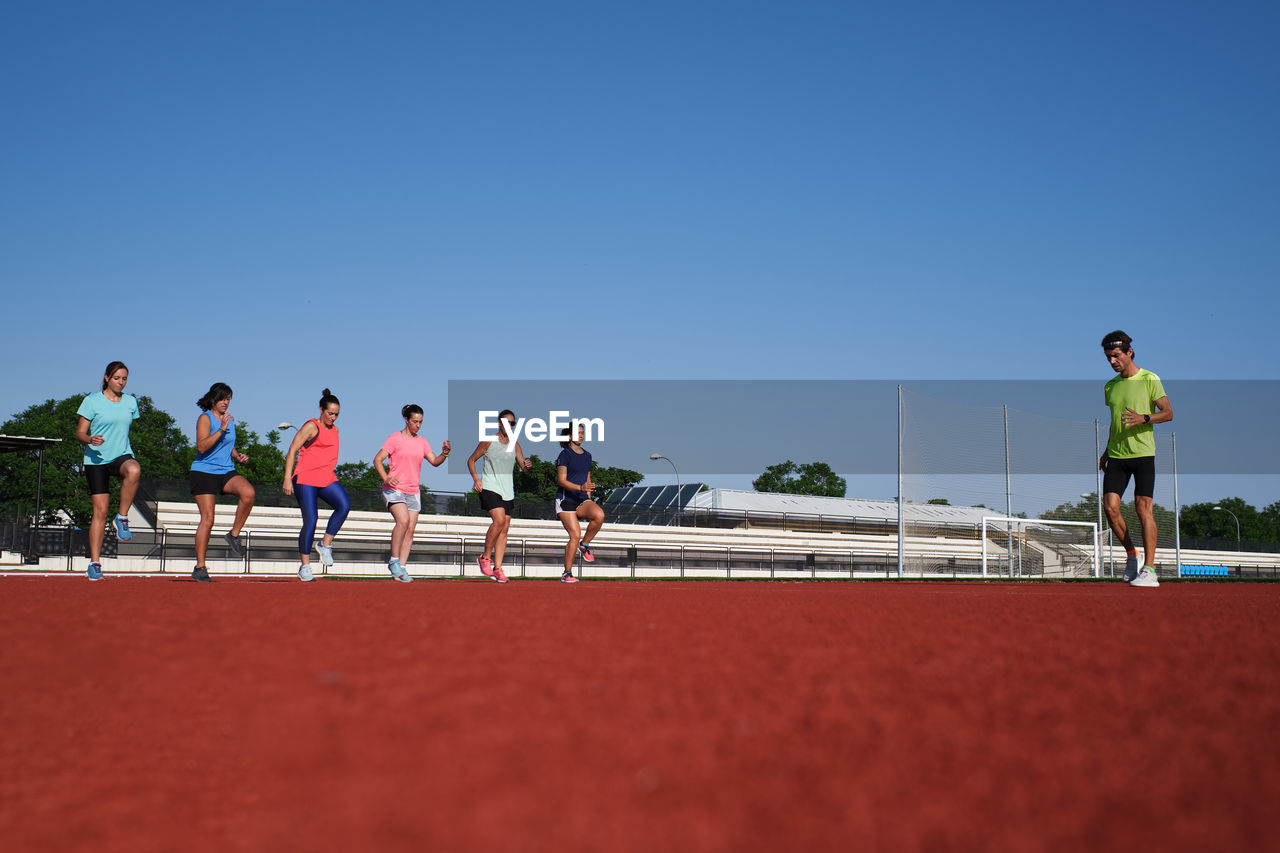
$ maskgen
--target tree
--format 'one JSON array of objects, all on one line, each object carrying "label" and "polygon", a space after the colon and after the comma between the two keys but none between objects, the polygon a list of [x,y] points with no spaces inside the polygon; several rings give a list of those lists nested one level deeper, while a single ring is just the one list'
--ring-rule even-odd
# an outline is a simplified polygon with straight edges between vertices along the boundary
[{"label": "tree", "polygon": [[1041,513],[1040,517],[1047,519],[1089,522],[1096,523],[1098,519],[1097,510],[1097,500],[1096,493],[1091,493],[1087,498],[1083,498],[1078,502],[1067,502],[1059,505],[1053,509]]},{"label": "tree", "polygon": [[1259,512],[1268,534],[1268,538],[1263,541],[1276,542],[1280,542],[1280,501],[1270,504]]},{"label": "tree", "polygon": [[[78,395],[58,400],[50,399],[30,407],[0,426],[0,433],[60,438],[63,442],[45,451],[41,514],[41,523],[55,522],[61,510],[79,525],[87,525],[93,515],[83,470],[83,447],[75,438],[78,422],[77,411],[85,395]],[[157,407],[148,396],[139,396],[138,403],[140,418],[133,423],[130,433],[131,445],[145,477],[185,477],[194,451],[172,417]],[[37,481],[36,453],[22,454],[0,454],[0,502],[22,516],[34,512]],[[114,489],[109,512],[118,509]]]},{"label": "tree", "polygon": [[[536,455],[528,457],[533,464],[532,470],[526,472],[515,469],[513,481],[516,496],[522,499],[543,500],[553,500],[558,487],[555,462],[551,460],[544,460]],[[593,481],[604,491],[596,496],[602,500],[614,489],[637,485],[643,478],[643,475],[634,470],[602,466],[593,461],[591,474]]]},{"label": "tree", "polygon": [[267,433],[266,442],[262,442],[256,432],[250,428],[248,422],[236,421],[237,450],[249,457],[247,463],[236,463],[236,470],[252,483],[275,485],[282,483],[284,468],[284,456],[277,445],[280,436],[277,430],[272,430]]},{"label": "tree", "polygon": [[[1096,523],[1098,519],[1097,512],[1097,493],[1092,493],[1077,502],[1066,502],[1053,509],[1041,513],[1040,517],[1045,519],[1079,521]],[[1171,537],[1174,529],[1174,513],[1156,502],[1153,506],[1153,512],[1158,528],[1166,536]],[[1121,514],[1132,537],[1140,536],[1141,525],[1131,500],[1121,504]],[[1109,529],[1105,515],[1102,524],[1102,533]]]},{"label": "tree", "polygon": [[765,471],[753,481],[753,488],[760,492],[839,497],[844,497],[847,485],[845,479],[835,474],[827,463],[816,462],[797,465],[790,460],[767,467]]},{"label": "tree", "polygon": [[643,475],[633,470],[600,465],[593,462],[592,479],[602,492],[598,493],[601,499],[607,498],[610,493],[615,489],[635,486],[643,479]]},{"label": "tree", "polygon": [[336,464],[334,471],[336,477],[346,488],[365,491],[376,491],[382,489],[382,481],[371,463],[363,461]]},{"label": "tree", "polygon": [[[1274,542],[1280,540],[1276,523],[1278,504],[1273,504],[1261,512],[1239,497],[1229,497],[1215,502],[1190,504],[1182,509],[1180,518],[1182,534],[1190,538],[1211,538],[1234,539],[1236,535],[1236,523],[1230,512],[1239,520],[1240,540],[1255,542]],[[1214,506],[1221,506],[1227,511],[1213,510]]]},{"label": "tree", "polygon": [[927,501],[927,504],[931,505],[950,506],[949,500],[945,498],[932,498]]}]

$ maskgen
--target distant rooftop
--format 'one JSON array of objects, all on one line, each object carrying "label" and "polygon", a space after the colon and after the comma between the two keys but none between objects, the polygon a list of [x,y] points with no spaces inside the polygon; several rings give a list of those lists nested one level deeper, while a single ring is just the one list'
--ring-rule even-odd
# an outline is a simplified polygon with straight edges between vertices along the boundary
[{"label": "distant rooftop", "polygon": [[[870,519],[897,519],[898,509],[896,501],[799,495],[715,488],[695,494],[686,507],[735,512],[788,513]],[[989,508],[906,503],[903,509],[904,519],[921,522],[979,524],[982,517],[1004,513]]]},{"label": "distant rooftop", "polygon": [[0,452],[7,452],[27,450],[39,450],[62,442],[61,438],[56,438],[0,435]]}]

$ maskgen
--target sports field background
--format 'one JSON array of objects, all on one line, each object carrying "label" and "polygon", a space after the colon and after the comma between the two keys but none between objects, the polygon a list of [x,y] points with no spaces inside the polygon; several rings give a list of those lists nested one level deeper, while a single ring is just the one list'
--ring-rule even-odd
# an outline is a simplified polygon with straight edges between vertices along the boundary
[{"label": "sports field background", "polygon": [[1087,849],[1278,849],[1273,803],[1280,792],[1280,656],[1275,643],[1280,587],[1266,584],[1166,584],[1157,590],[1134,590],[1121,583],[975,583],[535,582],[442,581],[426,582],[229,580],[202,586],[183,579],[115,578],[92,584],[79,577],[0,577],[0,727],[0,834],[8,850],[518,849],[522,850]]}]

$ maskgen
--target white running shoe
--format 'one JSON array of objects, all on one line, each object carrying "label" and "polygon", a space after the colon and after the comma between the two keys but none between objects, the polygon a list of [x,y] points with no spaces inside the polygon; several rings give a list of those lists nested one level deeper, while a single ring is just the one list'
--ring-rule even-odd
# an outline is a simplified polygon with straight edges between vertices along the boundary
[{"label": "white running shoe", "polygon": [[316,549],[319,555],[322,566],[327,567],[334,565],[332,546],[317,545]]},{"label": "white running shoe", "polygon": [[1149,568],[1144,566],[1138,573],[1136,577],[1130,582],[1130,586],[1135,587],[1154,588],[1160,585],[1157,577],[1154,571]]},{"label": "white running shoe", "polygon": [[309,564],[302,564],[298,571],[298,576],[301,581],[314,581],[315,579]]}]

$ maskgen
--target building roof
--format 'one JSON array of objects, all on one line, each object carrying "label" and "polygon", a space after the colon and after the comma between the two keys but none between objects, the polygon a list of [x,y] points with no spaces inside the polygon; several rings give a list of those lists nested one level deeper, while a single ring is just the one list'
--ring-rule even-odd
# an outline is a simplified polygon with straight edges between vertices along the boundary
[{"label": "building roof", "polygon": [[54,444],[61,443],[62,439],[55,438],[19,436],[0,435],[0,452],[10,452],[28,450],[37,450],[49,447]]},{"label": "building roof", "polygon": [[[896,501],[812,496],[715,488],[696,494],[686,506],[698,509],[724,510],[729,512],[792,513],[797,514],[878,519],[898,519],[898,506]],[[917,522],[980,524],[981,517],[1002,514],[990,508],[906,503],[903,509],[904,519]]]}]

